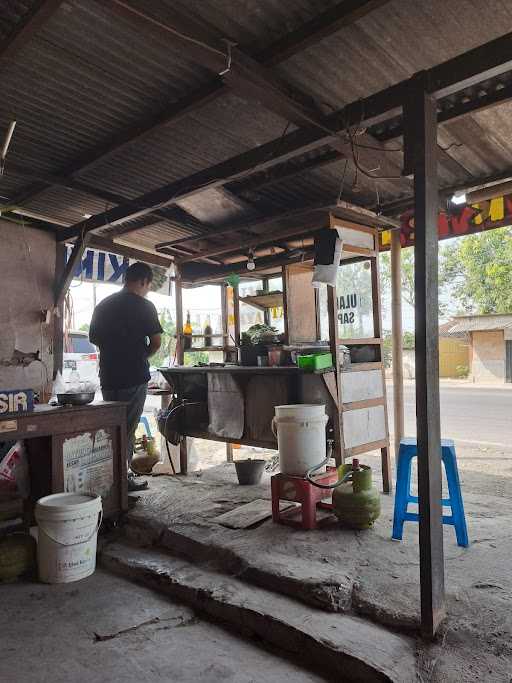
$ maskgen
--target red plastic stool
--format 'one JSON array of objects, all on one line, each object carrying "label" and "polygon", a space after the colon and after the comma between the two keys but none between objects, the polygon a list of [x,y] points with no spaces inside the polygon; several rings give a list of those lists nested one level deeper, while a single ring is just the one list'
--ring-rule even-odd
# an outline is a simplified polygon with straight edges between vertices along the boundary
[{"label": "red plastic stool", "polygon": [[[317,488],[306,479],[302,477],[279,473],[271,477],[272,509],[273,522],[285,524],[306,530],[314,529],[318,527],[316,516],[317,507],[324,509],[332,510],[332,503],[322,501],[330,494],[328,490]],[[315,476],[315,480],[323,484],[334,483],[338,478],[338,473],[336,467],[327,467],[327,472]],[[301,503],[300,510],[302,521],[290,519],[290,515],[297,514],[297,507],[280,512],[280,500],[291,501]]]}]

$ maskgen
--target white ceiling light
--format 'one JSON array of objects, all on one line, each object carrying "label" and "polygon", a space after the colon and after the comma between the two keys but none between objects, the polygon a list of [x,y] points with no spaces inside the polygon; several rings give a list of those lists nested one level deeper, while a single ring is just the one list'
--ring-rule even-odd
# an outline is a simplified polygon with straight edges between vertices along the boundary
[{"label": "white ceiling light", "polygon": [[84,219],[88,219],[92,217],[92,214],[88,213],[84,213],[83,216]]},{"label": "white ceiling light", "polygon": [[455,204],[459,205],[467,203],[466,202],[466,194],[464,193],[457,192],[452,196],[450,201]]},{"label": "white ceiling light", "polygon": [[247,264],[246,266],[248,271],[253,271],[255,270],[254,253],[253,251],[249,251]]}]

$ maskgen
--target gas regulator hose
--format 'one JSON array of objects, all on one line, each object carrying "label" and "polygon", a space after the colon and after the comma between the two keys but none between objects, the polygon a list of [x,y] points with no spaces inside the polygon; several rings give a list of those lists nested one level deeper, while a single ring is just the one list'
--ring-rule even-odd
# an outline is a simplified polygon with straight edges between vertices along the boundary
[{"label": "gas regulator hose", "polygon": [[329,439],[327,457],[319,464],[312,467],[306,473],[306,479],[313,485],[318,488],[330,490],[338,487],[345,482],[352,478],[352,471],[350,471],[343,477],[335,482],[328,484],[320,484],[313,479],[313,474],[329,463],[332,456],[333,445],[333,441]]}]

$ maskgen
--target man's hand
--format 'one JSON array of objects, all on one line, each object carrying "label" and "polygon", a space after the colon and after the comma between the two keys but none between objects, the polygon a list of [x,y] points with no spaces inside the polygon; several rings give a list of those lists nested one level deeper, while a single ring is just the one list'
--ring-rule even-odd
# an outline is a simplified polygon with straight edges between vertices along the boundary
[{"label": "man's hand", "polygon": [[161,334],[156,334],[149,337],[148,356],[149,358],[156,353],[160,349],[161,345]]}]

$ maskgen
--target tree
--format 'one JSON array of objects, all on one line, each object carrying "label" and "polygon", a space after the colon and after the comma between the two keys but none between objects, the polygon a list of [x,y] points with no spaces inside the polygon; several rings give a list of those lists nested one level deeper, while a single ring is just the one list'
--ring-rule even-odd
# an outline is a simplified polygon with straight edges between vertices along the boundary
[{"label": "tree", "polygon": [[[407,247],[401,250],[401,285],[402,299],[413,308],[415,304],[414,259],[414,247]],[[381,295],[383,300],[387,301],[390,297],[391,285],[391,260],[389,252],[380,255],[380,273]],[[442,295],[445,288],[448,283],[442,276],[443,271],[444,251],[440,248],[439,257],[439,300],[438,309],[440,317],[447,313],[447,305],[442,299]]]},{"label": "tree", "polygon": [[162,286],[163,286],[167,279],[167,269],[163,267],[156,266],[152,266],[153,278],[150,289],[153,291],[158,292]]},{"label": "tree", "polygon": [[481,314],[512,313],[512,227],[506,227],[460,238],[451,245],[444,248],[439,281],[450,287],[452,298],[459,304],[461,312]]},{"label": "tree", "polygon": [[[385,367],[388,368],[392,366],[392,335],[391,331],[385,331],[383,337],[383,359]],[[415,347],[415,337],[414,333],[404,330],[402,338],[402,349],[407,350],[413,350]]]},{"label": "tree", "polygon": [[161,311],[159,319],[163,330],[161,346],[159,350],[151,359],[151,364],[155,367],[162,367],[167,364],[174,356],[176,345],[176,326],[169,309],[165,308]]},{"label": "tree", "polygon": [[[401,250],[401,279],[402,297],[408,304],[414,307],[415,298],[414,277],[414,247],[409,247]],[[380,255],[380,268],[381,288],[382,292],[389,292],[391,287],[391,261],[389,252]]]}]

